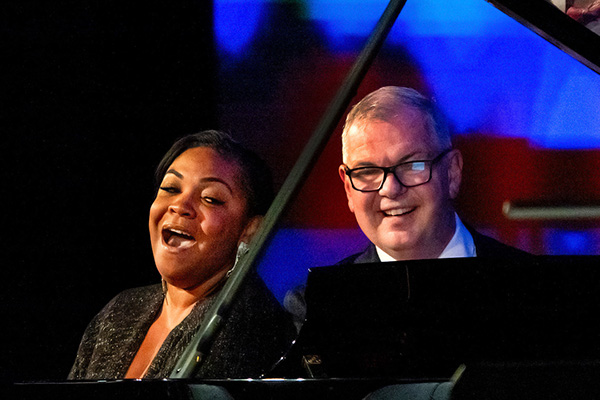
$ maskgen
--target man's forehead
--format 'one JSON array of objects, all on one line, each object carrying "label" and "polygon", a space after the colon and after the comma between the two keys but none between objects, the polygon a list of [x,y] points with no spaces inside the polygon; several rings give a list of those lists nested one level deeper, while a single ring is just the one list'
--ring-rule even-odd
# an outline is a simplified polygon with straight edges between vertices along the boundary
[{"label": "man's forehead", "polygon": [[362,166],[386,166],[417,159],[426,159],[434,156],[438,149],[437,138],[433,135],[423,126],[406,127],[379,120],[371,120],[366,123],[353,125],[348,129],[345,147],[345,163],[351,168]]},{"label": "man's forehead", "polygon": [[424,124],[408,124],[401,122],[395,123],[379,120],[366,120],[352,125],[347,131],[346,140],[347,149],[350,153],[362,147],[375,147],[400,146],[420,148],[425,151],[429,151],[437,146],[437,139]]}]

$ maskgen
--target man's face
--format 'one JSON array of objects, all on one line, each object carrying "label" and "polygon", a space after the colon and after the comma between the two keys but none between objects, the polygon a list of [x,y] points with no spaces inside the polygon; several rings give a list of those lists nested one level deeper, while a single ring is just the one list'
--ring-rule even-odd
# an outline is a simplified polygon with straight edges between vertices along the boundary
[{"label": "man's face", "polygon": [[[392,174],[388,175],[382,188],[375,192],[361,192],[353,189],[349,178],[345,173],[344,165],[340,166],[339,173],[344,184],[350,210],[354,213],[360,228],[373,243],[397,260],[435,258],[441,253],[454,234],[455,225],[452,201],[458,193],[461,178],[462,158],[458,150],[453,150],[432,166],[432,178],[427,184],[409,188],[402,186]],[[413,160],[431,160],[446,149],[439,146],[436,139],[427,131],[422,115],[417,111],[410,110],[405,112],[392,123],[376,120],[372,120],[352,125],[347,133],[345,145],[347,152],[346,166],[351,169],[363,166],[375,166],[386,167]]]}]

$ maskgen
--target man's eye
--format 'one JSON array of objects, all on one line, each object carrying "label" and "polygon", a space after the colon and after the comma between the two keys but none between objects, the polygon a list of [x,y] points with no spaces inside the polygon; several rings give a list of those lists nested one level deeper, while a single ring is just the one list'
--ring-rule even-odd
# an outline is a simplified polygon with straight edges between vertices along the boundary
[{"label": "man's eye", "polygon": [[410,164],[411,166],[410,170],[411,169],[413,171],[424,171],[425,169],[425,162],[414,162]]},{"label": "man's eye", "polygon": [[226,202],[220,200],[213,197],[204,197],[204,200],[208,203],[214,205],[222,205]]},{"label": "man's eye", "polygon": [[425,164],[425,162],[417,161],[419,162],[409,162],[401,164],[396,167],[397,171],[401,171],[407,173],[416,173],[424,171],[426,169]]},{"label": "man's eye", "polygon": [[159,189],[168,193],[178,193],[179,191],[180,190],[176,187],[172,186],[160,186]]},{"label": "man's eye", "polygon": [[375,177],[381,174],[381,170],[376,168],[366,168],[368,169],[364,169],[358,170],[353,172],[354,177],[358,179],[366,179],[370,178]]}]

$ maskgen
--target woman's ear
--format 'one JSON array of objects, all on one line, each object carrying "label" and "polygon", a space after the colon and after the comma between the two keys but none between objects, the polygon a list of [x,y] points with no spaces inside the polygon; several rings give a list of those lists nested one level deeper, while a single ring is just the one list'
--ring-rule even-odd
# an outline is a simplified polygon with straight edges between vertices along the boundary
[{"label": "woman's ear", "polygon": [[245,228],[238,242],[244,242],[248,244],[251,240],[258,230],[265,216],[257,215],[252,217],[251,217],[247,223]]}]

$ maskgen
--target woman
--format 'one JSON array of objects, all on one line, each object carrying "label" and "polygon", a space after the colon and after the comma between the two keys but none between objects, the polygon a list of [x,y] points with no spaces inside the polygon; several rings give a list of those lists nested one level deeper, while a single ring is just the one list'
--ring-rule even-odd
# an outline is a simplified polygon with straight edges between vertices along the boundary
[{"label": "woman", "polygon": [[[176,142],[159,163],[156,174],[158,190],[150,210],[149,229],[155,264],[162,278],[162,284],[127,290],[114,298],[91,322],[85,332],[68,379],[167,378],[196,331],[234,264],[238,248],[248,241],[257,230],[273,196],[269,170],[258,157],[221,132],[206,131],[185,137]],[[238,296],[225,325],[213,344],[210,352],[198,370],[197,378],[241,378],[258,377],[275,363],[291,343],[294,328],[288,317],[257,275],[251,272]]]}]

